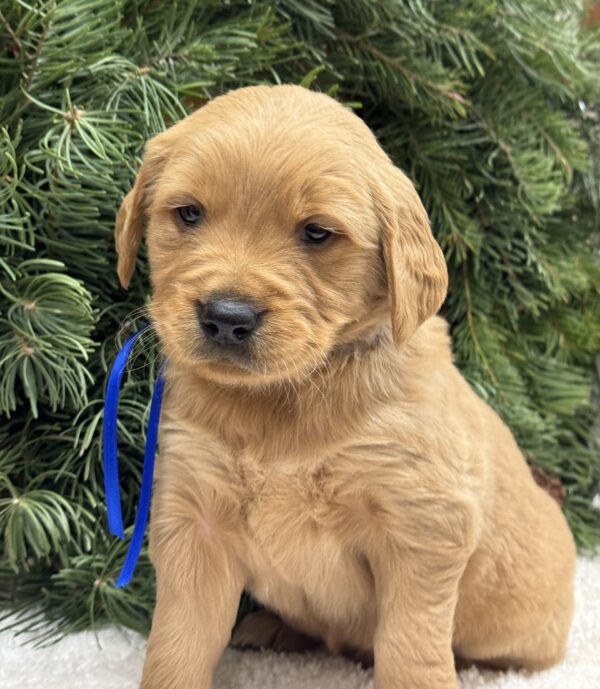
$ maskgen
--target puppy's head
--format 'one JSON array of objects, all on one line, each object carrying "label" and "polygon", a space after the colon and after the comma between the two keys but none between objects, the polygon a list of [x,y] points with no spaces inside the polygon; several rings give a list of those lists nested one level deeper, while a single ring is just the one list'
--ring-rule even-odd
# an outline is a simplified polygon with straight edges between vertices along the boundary
[{"label": "puppy's head", "polygon": [[447,275],[443,254],[432,236],[425,210],[409,179],[392,164],[362,120],[331,98],[293,86],[243,88],[216,99],[148,143],[140,173],[118,214],[116,234],[119,278],[126,288],[130,281],[143,231],[147,236],[153,289],[152,314],[169,357],[219,382],[251,384],[302,377],[321,364],[336,345],[352,339],[390,319],[395,343],[401,347],[424,320],[436,312],[446,295]]}]

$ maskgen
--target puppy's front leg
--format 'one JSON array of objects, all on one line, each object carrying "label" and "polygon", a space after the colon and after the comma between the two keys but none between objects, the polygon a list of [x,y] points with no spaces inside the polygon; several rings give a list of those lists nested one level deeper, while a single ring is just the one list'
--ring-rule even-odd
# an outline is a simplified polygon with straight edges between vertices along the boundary
[{"label": "puppy's front leg", "polygon": [[453,616],[457,600],[458,584],[464,568],[463,559],[445,559],[442,555],[400,550],[381,554],[371,565],[375,579],[378,610],[378,623],[374,640],[375,678],[375,689],[458,689],[452,649]]},{"label": "puppy's front leg", "polygon": [[186,520],[172,514],[161,525],[155,518],[151,538],[151,552],[157,575],[157,600],[140,689],[210,689],[215,668],[230,638],[244,582],[242,568],[219,534],[203,531],[201,522],[193,519],[191,511]]}]

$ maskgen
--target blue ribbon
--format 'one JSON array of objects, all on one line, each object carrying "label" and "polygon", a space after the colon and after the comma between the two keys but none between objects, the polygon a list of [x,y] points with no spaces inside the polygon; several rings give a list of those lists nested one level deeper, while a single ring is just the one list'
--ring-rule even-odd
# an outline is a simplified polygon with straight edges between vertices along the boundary
[{"label": "blue ribbon", "polygon": [[[117,423],[118,401],[123,374],[128,359],[137,339],[151,326],[146,326],[129,337],[117,355],[110,372],[106,389],[104,409],[103,444],[104,478],[109,531],[121,539],[125,538],[122,517],[119,482],[117,451]],[[139,502],[132,537],[122,569],[115,585],[122,588],[131,580],[141,549],[149,514],[158,431],[164,386],[164,362],[159,371],[152,396],[147,432]]]}]

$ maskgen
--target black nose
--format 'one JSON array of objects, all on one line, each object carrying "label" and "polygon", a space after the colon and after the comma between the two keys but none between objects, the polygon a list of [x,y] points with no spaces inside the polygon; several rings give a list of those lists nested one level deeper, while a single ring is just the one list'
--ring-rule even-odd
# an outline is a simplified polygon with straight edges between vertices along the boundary
[{"label": "black nose", "polygon": [[260,312],[257,308],[248,302],[229,299],[221,299],[204,303],[199,306],[199,315],[201,327],[207,338],[219,344],[239,345],[249,338],[258,325]]}]

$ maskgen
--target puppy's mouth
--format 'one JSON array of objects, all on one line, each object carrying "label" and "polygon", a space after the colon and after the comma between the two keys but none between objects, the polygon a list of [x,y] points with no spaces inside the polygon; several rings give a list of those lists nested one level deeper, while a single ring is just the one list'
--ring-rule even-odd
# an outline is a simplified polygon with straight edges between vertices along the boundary
[{"label": "puppy's mouth", "polygon": [[275,380],[279,380],[280,376],[264,367],[253,366],[247,363],[219,358],[209,358],[203,357],[197,361],[196,366],[199,374],[219,384],[238,386],[253,387],[267,384]]},{"label": "puppy's mouth", "polygon": [[200,336],[193,358],[197,366],[199,366],[205,374],[214,379],[222,379],[228,381],[238,381],[249,382],[253,379],[263,379],[270,374],[266,367],[258,361],[253,351],[253,347],[250,342],[234,347],[220,347]]},{"label": "puppy's mouth", "polygon": [[245,356],[240,353],[232,354],[225,352],[216,352],[214,353],[205,353],[199,358],[201,363],[206,366],[212,368],[216,371],[221,371],[239,374],[244,373],[248,375],[259,375],[262,369],[252,362],[250,355]]}]

